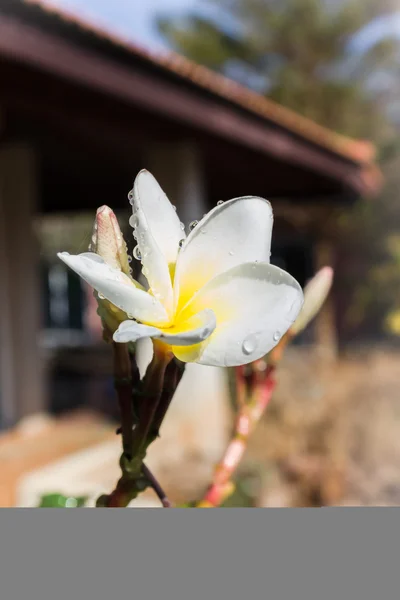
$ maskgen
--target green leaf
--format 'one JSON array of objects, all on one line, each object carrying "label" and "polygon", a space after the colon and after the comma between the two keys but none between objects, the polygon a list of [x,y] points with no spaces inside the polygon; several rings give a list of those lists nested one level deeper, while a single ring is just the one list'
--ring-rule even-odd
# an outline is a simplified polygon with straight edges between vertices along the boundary
[{"label": "green leaf", "polygon": [[83,507],[86,503],[88,498],[84,496],[78,497],[68,496],[58,493],[53,493],[51,494],[46,494],[42,496],[38,507],[45,508],[64,508]]}]

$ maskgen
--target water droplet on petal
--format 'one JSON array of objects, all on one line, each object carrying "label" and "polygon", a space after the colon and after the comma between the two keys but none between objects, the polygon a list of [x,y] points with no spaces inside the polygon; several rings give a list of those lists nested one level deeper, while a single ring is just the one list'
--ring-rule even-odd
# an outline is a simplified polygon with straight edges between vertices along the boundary
[{"label": "water droplet on petal", "polygon": [[204,228],[200,230],[202,234],[206,234],[206,228],[205,230]]},{"label": "water droplet on petal", "polygon": [[142,258],[140,250],[138,245],[136,245],[133,251],[133,255],[135,259],[140,260]]},{"label": "water droplet on petal", "polygon": [[183,232],[185,228],[185,227],[184,223],[180,222],[180,227]]},{"label": "water droplet on petal", "polygon": [[230,250],[232,251],[229,251],[229,255],[232,256],[234,255],[234,251]]},{"label": "water droplet on petal", "polygon": [[132,258],[129,254],[128,256],[128,263],[131,263],[132,262]]},{"label": "water droplet on petal", "polygon": [[281,333],[278,331],[276,331],[273,335],[273,340],[276,342],[278,342],[281,337]]},{"label": "water droplet on petal", "polygon": [[179,248],[183,248],[182,247],[185,241],[185,239],[181,239],[179,242]]},{"label": "water droplet on petal", "polygon": [[219,200],[217,203],[217,206],[219,206],[225,203],[224,202],[223,200]]},{"label": "water droplet on petal", "polygon": [[105,299],[105,296],[104,295],[99,293],[98,295],[99,299],[103,299],[101,300]]},{"label": "water droplet on petal", "polygon": [[138,217],[135,215],[131,215],[131,217],[129,219],[129,223],[131,227],[136,228],[138,225]]},{"label": "water droplet on petal", "polygon": [[189,229],[192,230],[198,225],[198,220],[196,220],[192,221],[189,225]]},{"label": "water droplet on petal", "polygon": [[133,315],[129,313],[127,313],[128,319],[133,319]]},{"label": "water droplet on petal", "polygon": [[175,210],[173,211],[177,211],[177,207],[174,205],[172,205],[172,208]]},{"label": "water droplet on petal", "polygon": [[128,199],[131,204],[132,204],[132,203],[134,199],[134,195],[133,190],[130,190],[128,194]]},{"label": "water droplet on petal", "polygon": [[255,351],[258,343],[256,335],[252,334],[245,338],[245,339],[242,344],[242,349],[244,354],[249,355]]}]

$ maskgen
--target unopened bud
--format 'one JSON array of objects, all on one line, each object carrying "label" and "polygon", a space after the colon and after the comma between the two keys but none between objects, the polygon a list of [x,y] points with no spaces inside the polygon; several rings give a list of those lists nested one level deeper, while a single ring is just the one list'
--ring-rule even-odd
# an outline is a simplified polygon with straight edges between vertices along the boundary
[{"label": "unopened bud", "polygon": [[120,270],[129,276],[130,274],[130,269],[126,244],[124,239],[117,219],[114,213],[109,207],[104,205],[97,210],[90,249],[94,252],[102,257],[106,263],[112,267]]},{"label": "unopened bud", "polygon": [[[90,247],[90,250],[102,257],[105,262],[111,267],[117,269],[130,276],[130,269],[126,244],[124,239],[117,219],[114,213],[109,207],[104,205],[97,210]],[[101,319],[103,327],[103,336],[105,340],[111,342],[113,333],[118,329],[120,323],[128,319],[127,314],[118,308],[95,292],[94,294],[98,304],[98,314]]]},{"label": "unopened bud", "polygon": [[304,289],[304,303],[301,311],[297,319],[290,329],[290,334],[296,335],[302,331],[312,320],[317,314],[323,305],[329,293],[332,284],[333,276],[333,269],[327,266],[320,269],[312,279],[307,284]]}]

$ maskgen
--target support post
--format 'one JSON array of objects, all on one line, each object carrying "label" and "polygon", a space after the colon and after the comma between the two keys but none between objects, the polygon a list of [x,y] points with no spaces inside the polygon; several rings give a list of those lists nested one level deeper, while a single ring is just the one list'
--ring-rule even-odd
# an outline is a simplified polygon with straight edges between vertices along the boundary
[{"label": "support post", "polygon": [[39,257],[38,245],[34,235],[33,222],[36,210],[37,190],[37,171],[36,158],[33,149],[26,145],[8,143],[0,146],[0,268],[1,274],[0,297],[0,402],[3,425],[7,426],[12,424],[22,417],[45,410],[47,404],[44,389],[44,371],[38,343],[41,322],[40,314]]},{"label": "support post", "polygon": [[200,220],[207,209],[205,184],[200,151],[194,141],[173,142],[163,142],[151,144],[147,150],[145,166],[157,179],[172,203],[176,205],[181,220],[187,225],[194,220]]}]

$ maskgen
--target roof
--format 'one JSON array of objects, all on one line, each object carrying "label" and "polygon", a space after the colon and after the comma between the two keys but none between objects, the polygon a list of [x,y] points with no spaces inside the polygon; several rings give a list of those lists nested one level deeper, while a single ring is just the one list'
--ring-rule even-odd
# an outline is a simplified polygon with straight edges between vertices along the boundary
[{"label": "roof", "polygon": [[381,180],[379,169],[374,165],[375,147],[368,141],[352,139],[334,132],[270,100],[231,80],[189,60],[174,52],[155,53],[145,49],[112,33],[104,26],[84,19],[67,10],[61,9],[48,0],[5,0],[5,4],[16,6],[34,7],[43,13],[57,19],[61,23],[75,28],[93,39],[108,43],[113,48],[121,50],[147,63],[149,67],[155,67],[202,91],[229,102],[247,112],[281,127],[317,147],[357,164],[360,170],[359,174],[363,181],[364,191],[374,192],[379,188]]}]

